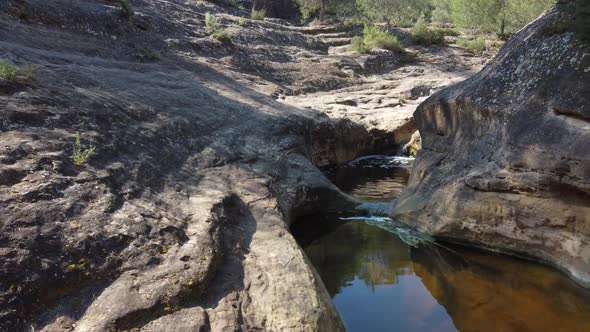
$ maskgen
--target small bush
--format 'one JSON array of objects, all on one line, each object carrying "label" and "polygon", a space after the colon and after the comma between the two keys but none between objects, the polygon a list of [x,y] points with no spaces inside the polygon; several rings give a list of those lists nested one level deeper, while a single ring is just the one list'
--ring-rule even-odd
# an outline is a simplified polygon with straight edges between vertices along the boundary
[{"label": "small bush", "polygon": [[245,27],[247,24],[247,19],[243,17],[241,17],[238,22],[238,25],[242,27]]},{"label": "small bush", "polygon": [[73,152],[72,159],[75,165],[78,166],[84,165],[88,160],[91,154],[95,151],[95,147],[92,145],[86,149],[82,146],[80,134],[79,132],[76,132],[76,138],[73,147]]},{"label": "small bush", "polygon": [[311,26],[319,26],[323,23],[317,18],[313,19],[309,24]]},{"label": "small bush", "polygon": [[10,63],[0,60],[0,79],[8,81],[16,81],[18,80],[26,82],[35,80],[35,76],[38,70],[39,69],[35,66],[27,64],[21,67],[20,68]]},{"label": "small bush", "polygon": [[362,20],[359,18],[345,18],[343,22],[344,27],[348,28],[359,27],[363,25],[364,24]]},{"label": "small bush", "polygon": [[36,78],[36,73],[38,72],[38,68],[35,66],[28,64],[25,65],[20,68],[20,72],[21,76],[24,81],[34,81]]},{"label": "small bush", "polygon": [[436,28],[432,30],[436,31],[436,32],[441,34],[444,36],[451,36],[456,37],[460,36],[460,33],[456,30],[452,28]]},{"label": "small bush", "polygon": [[484,40],[480,38],[471,39],[461,38],[457,40],[457,45],[458,45],[467,49],[473,52],[481,53],[487,49],[485,40]]},{"label": "small bush", "polygon": [[403,48],[395,36],[374,26],[368,26],[366,24],[363,31],[364,37],[357,36],[353,37],[351,41],[350,50],[362,53],[367,53],[376,48],[380,48],[399,52],[403,52]]},{"label": "small bush", "polygon": [[265,9],[257,10],[253,7],[251,13],[251,19],[256,20],[264,20],[265,16],[266,18],[266,13]]},{"label": "small bush", "polygon": [[211,32],[211,33],[216,31],[219,30],[219,23],[217,17],[209,12],[208,11],[205,15],[205,24],[208,31]]},{"label": "small bush", "polygon": [[354,27],[356,22],[355,21],[353,18],[346,18],[343,22],[344,27],[349,28]]},{"label": "small bush", "polygon": [[415,43],[424,44],[422,45],[440,44],[444,43],[444,32],[440,29],[430,29],[427,25],[423,14],[412,28],[410,32],[410,37]]},{"label": "small bush", "polygon": [[244,10],[245,9],[243,5],[239,3],[235,0],[229,0],[229,5],[240,10]]},{"label": "small bush", "polygon": [[149,61],[157,61],[161,59],[161,57],[160,53],[156,50],[149,48],[144,48],[140,50],[140,52],[139,57],[144,60]]},{"label": "small bush", "polygon": [[15,66],[14,65],[7,62],[1,61],[0,62],[0,79],[2,79],[8,81],[14,81],[18,78],[19,74],[19,69]]},{"label": "small bush", "polygon": [[119,0],[120,10],[121,8],[121,13],[124,17],[129,18],[130,18],[134,15],[134,11],[132,6],[129,0]]},{"label": "small bush", "polygon": [[367,51],[364,49],[363,42],[363,38],[360,36],[356,36],[352,38],[351,43],[350,49],[353,51],[355,51],[360,53],[364,53]]},{"label": "small bush", "polygon": [[225,44],[231,45],[233,43],[230,35],[225,31],[221,30],[222,31],[218,31],[212,34],[211,37]]},{"label": "small bush", "polygon": [[371,50],[375,48],[380,48],[398,52],[403,51],[403,48],[395,36],[374,26],[369,26],[367,24],[363,30],[363,45],[366,50]]}]

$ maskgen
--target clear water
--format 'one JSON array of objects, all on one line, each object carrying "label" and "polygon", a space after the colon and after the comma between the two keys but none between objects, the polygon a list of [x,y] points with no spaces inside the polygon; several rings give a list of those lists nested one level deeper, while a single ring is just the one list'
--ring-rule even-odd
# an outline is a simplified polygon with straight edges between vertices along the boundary
[{"label": "clear water", "polygon": [[[345,216],[336,214],[305,217],[295,223],[292,230],[321,277],[348,331],[585,331],[590,331],[590,292],[578,286],[560,272],[546,266],[515,258],[467,248],[435,245],[409,247],[394,234],[361,220],[342,220]],[[367,160],[334,173],[332,179],[343,189],[360,198],[377,200],[380,192],[386,201],[400,192],[399,184],[407,182],[408,168],[384,168],[371,159],[372,167],[367,167]]]},{"label": "clear water", "polygon": [[355,197],[368,201],[390,201],[400,193],[405,187],[411,171],[412,159],[404,157],[371,156],[358,159],[352,162],[348,165],[332,171],[328,175],[332,182],[339,186],[341,190]]}]

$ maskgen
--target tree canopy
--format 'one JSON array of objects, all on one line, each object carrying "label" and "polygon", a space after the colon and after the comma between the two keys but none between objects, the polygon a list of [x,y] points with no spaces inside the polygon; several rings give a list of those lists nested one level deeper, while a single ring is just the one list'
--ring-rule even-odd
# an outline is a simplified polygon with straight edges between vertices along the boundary
[{"label": "tree canopy", "polygon": [[487,32],[512,33],[518,30],[533,20],[557,1],[555,0],[296,0],[298,3],[305,18],[314,16],[322,18],[325,13],[329,12],[335,14],[347,16],[359,16],[370,22],[387,22],[395,24],[402,24],[415,23],[422,14],[429,21],[441,24],[452,24],[460,27],[474,29]]}]

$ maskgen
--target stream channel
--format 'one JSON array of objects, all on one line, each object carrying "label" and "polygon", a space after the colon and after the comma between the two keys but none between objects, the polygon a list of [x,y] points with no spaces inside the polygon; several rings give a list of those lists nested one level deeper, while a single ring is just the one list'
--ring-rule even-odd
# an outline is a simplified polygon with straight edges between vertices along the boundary
[{"label": "stream channel", "polygon": [[[388,218],[331,213],[327,215],[312,215],[299,218],[292,226],[292,231],[324,283],[348,331],[484,331],[590,331],[590,292],[577,285],[561,272],[548,266],[514,257],[449,244],[430,241],[420,244],[413,243],[395,231],[395,224]],[[328,173],[329,178],[343,191],[359,199],[371,202],[389,202],[404,189],[410,174],[412,159],[400,157],[374,156],[358,160],[348,165]]]}]

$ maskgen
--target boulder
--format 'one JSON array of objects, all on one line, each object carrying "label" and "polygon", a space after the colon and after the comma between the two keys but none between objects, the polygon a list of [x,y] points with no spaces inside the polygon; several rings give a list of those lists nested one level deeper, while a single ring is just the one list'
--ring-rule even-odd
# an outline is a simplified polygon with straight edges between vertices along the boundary
[{"label": "boulder", "polygon": [[465,81],[435,94],[420,105],[413,116],[422,136],[423,149],[418,153],[407,190],[393,203],[392,216],[441,238],[469,243],[544,261],[562,269],[583,285],[590,286],[590,48],[568,27],[571,17],[554,7],[540,18],[524,28],[505,44],[494,60],[479,73]]}]

